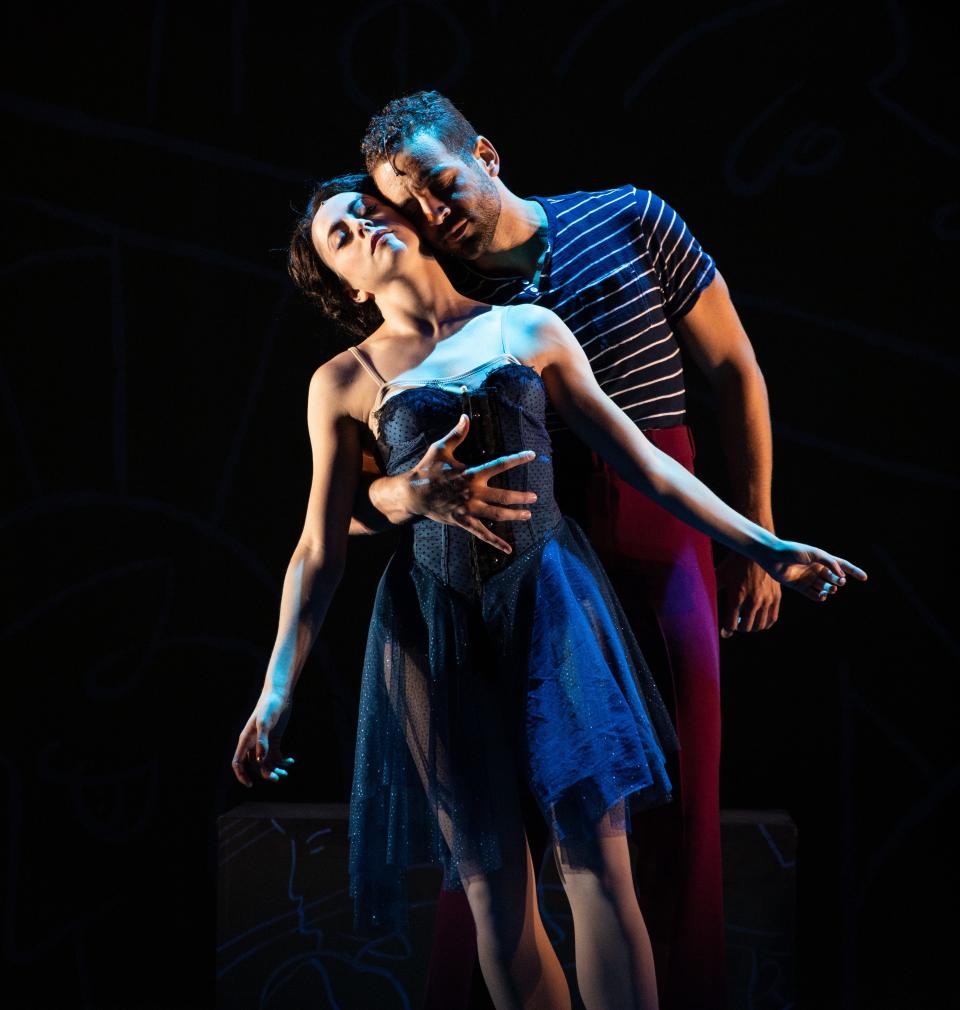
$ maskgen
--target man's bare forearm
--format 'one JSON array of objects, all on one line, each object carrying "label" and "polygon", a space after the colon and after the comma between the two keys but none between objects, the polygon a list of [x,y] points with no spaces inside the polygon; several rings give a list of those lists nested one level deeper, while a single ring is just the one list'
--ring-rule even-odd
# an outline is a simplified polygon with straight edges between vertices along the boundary
[{"label": "man's bare forearm", "polygon": [[774,532],[771,497],[772,477],[772,436],[767,389],[759,366],[732,371],[716,387],[721,442],[730,484],[730,502],[738,511],[769,531]]},{"label": "man's bare forearm", "polygon": [[360,476],[349,531],[349,535],[367,535],[384,532],[414,517],[401,505],[398,494],[398,481],[396,477],[387,477],[363,471]]}]

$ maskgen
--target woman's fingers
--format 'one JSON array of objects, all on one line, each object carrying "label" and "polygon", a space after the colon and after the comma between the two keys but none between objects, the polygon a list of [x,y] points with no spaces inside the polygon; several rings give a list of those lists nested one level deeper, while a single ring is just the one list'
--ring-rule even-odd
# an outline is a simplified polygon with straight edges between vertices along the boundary
[{"label": "woman's fingers", "polygon": [[814,563],[810,567],[806,584],[807,590],[812,599],[825,601],[831,595],[835,594],[840,586],[845,580],[824,564],[820,563]]},{"label": "woman's fingers", "polygon": [[830,596],[835,594],[845,583],[845,576],[839,575],[823,562],[811,561],[812,562],[794,564],[787,569],[783,581],[790,587],[815,601],[824,601]]},{"label": "woman's fingers", "polygon": [[[274,782],[289,775],[288,769],[294,765],[294,758],[283,754],[280,743],[289,714],[289,705],[276,717],[275,706],[272,714],[265,716],[261,706],[262,698],[240,735],[231,764],[235,776],[239,783],[251,789],[256,775],[254,770],[259,768],[260,776]],[[272,748],[270,741],[271,732],[274,736]]]},{"label": "woman's fingers", "polygon": [[830,572],[841,579],[845,579],[846,575],[851,575],[861,581],[867,581],[867,573],[855,565],[843,558],[835,556],[823,551],[818,551],[816,556],[823,564],[829,568]]},{"label": "woman's fingers", "polygon": [[248,787],[252,787],[253,783],[249,771],[255,764],[255,760],[252,752],[248,750],[244,753],[238,751],[233,760],[232,766],[235,776],[240,783]]},{"label": "woman's fingers", "polygon": [[817,562],[810,565],[810,572],[809,579],[811,592],[815,598],[820,599],[836,593],[838,589],[846,584],[846,574],[838,559],[827,556],[828,560],[824,562]]},{"label": "woman's fingers", "polygon": [[850,562],[838,557],[836,561],[840,568],[842,573],[852,575],[860,581],[866,581],[868,577],[866,572]]},{"label": "woman's fingers", "polygon": [[252,782],[248,773],[250,765],[251,753],[256,738],[254,717],[252,716],[240,735],[231,766],[235,776],[240,783],[248,787],[252,787]]},{"label": "woman's fingers", "polygon": [[843,558],[838,557],[816,547],[799,543],[788,543],[782,566],[770,572],[778,580],[813,600],[823,602],[847,584],[849,576],[861,581],[867,581],[867,572]]},{"label": "woman's fingers", "polygon": [[820,562],[815,562],[809,565],[805,580],[806,589],[816,596],[826,595],[833,584],[832,580],[838,578],[826,565]]},{"label": "woman's fingers", "polygon": [[270,781],[278,781],[282,778],[286,778],[289,773],[288,768],[293,765],[294,761],[293,757],[283,757],[278,754],[275,762],[271,759],[258,762],[260,766],[261,776]]},{"label": "woman's fingers", "polygon": [[256,756],[255,749],[252,747],[242,751],[238,748],[232,763],[234,773],[239,782],[249,788],[254,784],[249,773],[250,767],[259,766],[260,777],[270,781],[279,781],[289,775],[289,770],[295,763],[295,759],[289,756],[281,758],[277,765],[271,765],[269,761],[259,760]]},{"label": "woman's fingers", "polygon": [[232,768],[236,778],[243,786],[251,787],[252,783],[246,771],[246,760],[236,754],[232,762]]}]

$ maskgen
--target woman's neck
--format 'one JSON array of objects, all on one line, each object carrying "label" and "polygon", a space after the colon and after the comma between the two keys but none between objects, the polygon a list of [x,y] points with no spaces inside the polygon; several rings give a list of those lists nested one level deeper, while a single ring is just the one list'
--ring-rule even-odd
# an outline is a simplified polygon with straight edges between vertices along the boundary
[{"label": "woman's neck", "polygon": [[399,336],[406,335],[438,340],[443,339],[451,328],[460,328],[456,325],[473,314],[483,304],[462,295],[454,288],[440,266],[433,260],[427,260],[416,274],[408,274],[393,279],[376,294],[376,303],[384,319],[383,335]]}]

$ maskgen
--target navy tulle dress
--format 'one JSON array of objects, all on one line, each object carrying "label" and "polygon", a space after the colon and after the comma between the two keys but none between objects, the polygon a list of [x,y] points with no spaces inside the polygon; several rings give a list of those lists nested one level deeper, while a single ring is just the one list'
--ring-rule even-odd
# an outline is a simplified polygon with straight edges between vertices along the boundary
[{"label": "navy tulle dress", "polygon": [[[553,496],[551,442],[544,426],[546,391],[538,372],[511,356],[501,334],[502,352],[466,374],[415,384],[392,395],[371,416],[377,420],[377,443],[389,475],[411,469],[435,440],[449,432],[463,411],[471,417],[470,433],[455,453],[467,466],[521,450],[536,450],[536,458],[491,478],[490,485],[538,493],[528,521],[488,521],[489,528],[514,547],[508,556],[458,527],[421,518],[401,527],[401,539],[378,584],[366,646],[349,817],[349,874],[356,930],[407,929],[406,868],[419,863],[442,867],[445,888],[461,888],[461,877],[501,866],[503,775],[513,774],[526,783],[561,846],[630,827],[630,813],[672,799],[664,755],[680,747],[671,721],[605,570],[578,523],[560,512]],[[387,386],[357,348],[353,352],[384,390]]]}]

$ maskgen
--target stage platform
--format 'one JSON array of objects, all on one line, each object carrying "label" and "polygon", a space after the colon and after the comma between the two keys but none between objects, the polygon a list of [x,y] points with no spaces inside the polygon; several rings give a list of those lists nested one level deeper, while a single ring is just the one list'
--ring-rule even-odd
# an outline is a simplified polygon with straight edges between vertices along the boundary
[{"label": "stage platform", "polygon": [[[418,1010],[423,993],[440,873],[433,867],[410,870],[411,929],[408,942],[398,935],[375,939],[354,934],[347,876],[347,805],[244,803],[219,818],[217,1010]],[[721,814],[730,1010],[784,1010],[795,1005],[795,888],[797,832],[790,818],[782,811],[726,810]],[[548,853],[540,875],[539,886],[544,923],[575,991],[572,920],[553,862]]]}]

